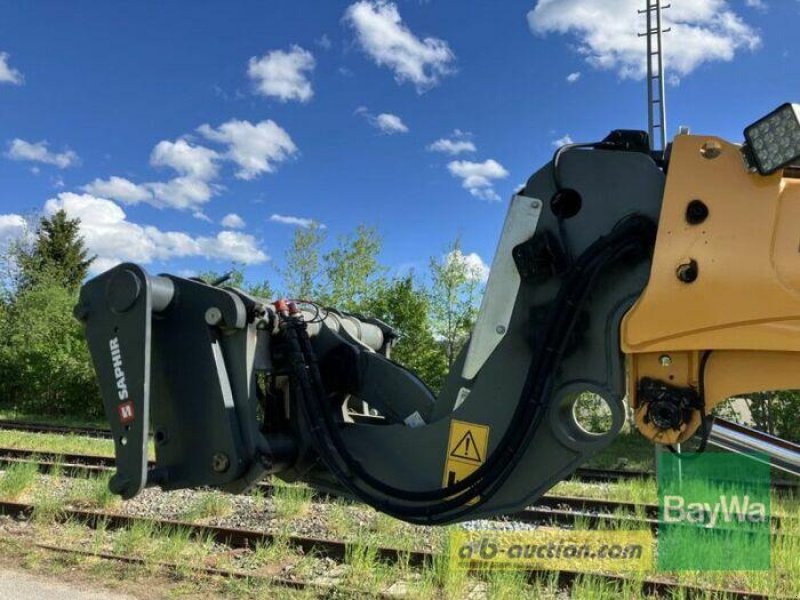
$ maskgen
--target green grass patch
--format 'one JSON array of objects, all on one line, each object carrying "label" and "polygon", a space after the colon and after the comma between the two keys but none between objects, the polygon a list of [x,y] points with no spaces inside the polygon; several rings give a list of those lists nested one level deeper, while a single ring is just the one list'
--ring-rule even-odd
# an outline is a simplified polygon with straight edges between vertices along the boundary
[{"label": "green grass patch", "polygon": [[55,425],[69,427],[85,427],[103,429],[109,430],[108,424],[105,420],[97,419],[76,418],[68,416],[57,416],[19,411],[12,409],[0,409],[0,420],[4,420],[15,421],[25,423]]},{"label": "green grass patch", "polygon": [[0,477],[0,497],[10,500],[15,500],[21,496],[34,485],[38,472],[37,466],[33,463],[14,463],[8,467]]},{"label": "green grass patch", "polygon": [[202,493],[199,498],[193,501],[182,515],[183,519],[192,522],[207,519],[228,517],[233,511],[233,505],[229,496],[221,492],[215,490]]},{"label": "green grass patch", "polygon": [[609,469],[646,470],[651,471],[655,470],[655,452],[653,443],[635,431],[627,434],[621,434],[612,442],[610,446],[589,460],[584,466],[588,468]]},{"label": "green grass patch", "polygon": [[112,473],[102,473],[85,478],[78,478],[74,479],[67,495],[67,501],[72,504],[84,508],[94,508],[106,510],[119,503],[120,497],[111,492],[108,486]]},{"label": "green grass patch", "polygon": [[311,505],[313,491],[307,486],[299,484],[275,484],[273,488],[272,502],[276,516],[280,519],[293,519],[301,517],[306,514]]},{"label": "green grass patch", "polygon": [[[51,454],[83,454],[100,456],[113,457],[114,453],[113,440],[107,439],[95,438],[71,434],[35,433],[0,430],[0,447],[33,451]],[[152,440],[148,446],[148,454],[150,459],[155,457]]]}]

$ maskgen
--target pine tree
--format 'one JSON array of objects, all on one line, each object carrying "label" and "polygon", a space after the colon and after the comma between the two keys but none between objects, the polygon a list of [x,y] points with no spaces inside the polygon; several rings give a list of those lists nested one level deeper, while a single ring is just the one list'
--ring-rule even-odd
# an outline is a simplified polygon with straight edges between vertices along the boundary
[{"label": "pine tree", "polygon": [[71,291],[76,290],[87,276],[89,268],[96,258],[95,256],[90,257],[80,232],[80,219],[69,219],[65,211],[60,210],[49,217],[42,217],[33,246],[25,250],[21,250],[18,258],[20,270],[20,287],[27,288],[36,284],[44,277],[50,278],[53,282]]}]

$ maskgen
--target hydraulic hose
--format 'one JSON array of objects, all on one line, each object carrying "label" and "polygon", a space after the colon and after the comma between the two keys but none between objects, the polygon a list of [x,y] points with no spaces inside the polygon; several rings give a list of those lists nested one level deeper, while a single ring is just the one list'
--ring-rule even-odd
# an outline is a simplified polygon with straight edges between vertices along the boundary
[{"label": "hydraulic hose", "polygon": [[[330,409],[325,403],[326,395],[314,352],[302,321],[289,317],[282,319],[290,349],[290,362],[303,417],[307,422],[320,459],[349,492],[379,510],[413,523],[434,524],[452,521],[468,514],[491,497],[506,481],[526,451],[544,415],[545,401],[552,390],[554,374],[562,358],[569,338],[579,314],[603,269],[636,253],[649,252],[654,241],[655,226],[648,218],[635,215],[622,220],[611,232],[591,245],[571,267],[556,298],[552,303],[539,349],[532,361],[520,399],[511,421],[511,425],[486,463],[465,479],[450,486],[423,491],[402,490],[389,485],[370,474],[346,448]],[[360,483],[368,485],[373,491],[363,489]]]}]

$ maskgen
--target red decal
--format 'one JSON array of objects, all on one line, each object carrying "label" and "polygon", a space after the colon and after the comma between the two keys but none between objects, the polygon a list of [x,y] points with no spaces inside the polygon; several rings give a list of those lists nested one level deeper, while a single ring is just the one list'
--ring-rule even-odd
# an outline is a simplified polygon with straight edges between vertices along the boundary
[{"label": "red decal", "polygon": [[119,405],[118,408],[119,418],[121,423],[125,424],[129,423],[135,419],[134,412],[133,401],[129,401]]}]

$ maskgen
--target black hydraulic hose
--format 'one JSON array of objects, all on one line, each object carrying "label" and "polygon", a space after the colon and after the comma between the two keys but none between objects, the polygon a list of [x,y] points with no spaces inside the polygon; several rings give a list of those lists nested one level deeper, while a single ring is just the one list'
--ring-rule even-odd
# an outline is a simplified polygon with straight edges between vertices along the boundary
[{"label": "black hydraulic hose", "polygon": [[[480,475],[491,468],[491,464],[487,463],[484,470],[469,479],[452,486],[442,489],[438,488],[430,492],[410,492],[389,487],[382,482],[371,477],[368,473],[362,472],[363,467],[359,468],[356,460],[346,461],[342,460],[348,463],[353,470],[368,483],[376,482],[376,489],[383,490],[388,494],[391,494],[406,501],[416,501],[432,497],[444,497],[451,498],[450,502],[441,503],[437,505],[426,507],[410,507],[406,506],[396,507],[392,507],[386,500],[370,497],[368,493],[361,490],[351,490],[359,496],[365,499],[385,511],[391,511],[405,518],[414,515],[422,515],[426,522],[432,522],[431,515],[440,513],[453,508],[462,507],[464,503],[464,497],[470,499],[483,493],[492,482],[498,479],[502,482],[507,477],[500,477],[497,471],[492,471],[491,476],[486,476],[481,479]],[[529,437],[530,430],[536,425],[536,419],[532,418],[530,410],[526,411],[525,409],[530,407],[539,408],[545,391],[548,390],[551,384],[550,377],[540,377],[539,375],[544,367],[548,366],[552,367],[551,360],[537,361],[540,368],[535,368],[531,371],[526,389],[530,391],[530,381],[540,384],[535,386],[536,390],[533,394],[523,394],[528,396],[528,403],[519,405],[517,413],[521,412],[524,416],[524,421],[528,423],[529,427],[518,428],[507,432],[500,447],[507,451],[492,455],[496,463],[499,454],[510,454],[509,460],[512,464],[516,463],[521,455],[519,451],[520,447],[514,444],[521,436],[524,442],[524,438]],[[585,296],[586,291],[591,286],[587,283],[594,279],[594,276],[588,279],[584,276],[587,275],[586,271],[594,271],[595,277],[599,269],[595,267],[594,269],[588,268],[576,269],[572,280],[581,282],[585,285],[576,286],[584,291],[579,294],[572,293],[565,295],[561,293],[560,302],[557,303],[559,307],[576,308],[582,304],[580,296]],[[575,314],[575,310],[565,310],[559,308],[557,314],[561,316],[561,319],[555,319],[550,323],[556,323],[556,327],[552,327],[548,330],[553,333],[564,330],[557,322],[562,321],[568,325],[574,321],[574,317],[567,317]],[[331,438],[334,442],[334,445],[342,454],[347,455],[347,451],[342,446],[340,436],[338,436],[338,431],[334,431],[332,436],[324,441],[325,450],[331,450]],[[609,259],[603,260],[598,260],[607,255],[603,252],[597,253],[587,252],[584,258],[588,255],[593,259],[581,262],[588,262],[587,267],[596,264],[599,266],[606,264]],[[626,246],[628,251],[634,246],[640,247],[643,240],[639,240],[637,236],[633,236],[632,240],[634,244]],[[464,490],[469,489],[471,495],[463,494],[459,495],[456,499],[452,499],[453,495],[458,493],[458,488]],[[328,421],[324,424],[328,426],[332,425],[329,413],[326,415],[323,410],[322,420]],[[546,353],[552,356],[561,352],[552,352],[548,345],[545,345],[545,348],[551,352]],[[483,484],[478,488],[472,483],[477,479]],[[618,252],[612,252],[609,258],[612,260],[620,253]],[[320,416],[318,410],[317,412],[312,405],[311,409],[316,415],[314,416]],[[608,244],[608,248],[615,249],[615,244]],[[340,472],[340,468],[333,468],[334,473]],[[544,369],[545,373],[552,372],[552,369]],[[572,286],[564,284],[566,288],[571,288]],[[502,470],[506,471],[505,466],[501,465]],[[306,336],[300,335],[301,340]],[[515,432],[519,432],[519,435],[514,435]],[[626,250],[624,245],[621,250]],[[561,338],[563,341],[564,337],[562,334]],[[552,339],[551,335],[546,337]],[[310,371],[315,371],[312,367]],[[517,460],[513,460],[516,455]],[[470,509],[474,509],[474,504]],[[364,475],[368,477],[362,477]]]},{"label": "black hydraulic hose", "polygon": [[[451,520],[474,510],[476,505],[485,502],[508,478],[530,443],[533,431],[540,423],[544,408],[543,401],[553,386],[552,375],[563,354],[569,334],[574,326],[577,316],[602,268],[637,250],[651,247],[655,227],[643,217],[631,217],[620,223],[608,236],[597,241],[576,262],[553,305],[542,347],[534,360],[512,421],[515,425],[508,429],[496,450],[482,467],[470,476],[454,485],[422,492],[403,490],[390,486],[370,475],[345,447],[329,409],[321,404],[325,395],[315,357],[303,325],[299,321],[286,328],[295,357],[293,371],[301,381],[301,405],[324,463],[349,491],[378,509],[413,522],[433,523]],[[355,483],[353,475],[384,495],[403,502],[444,501],[422,506],[398,505],[362,489]],[[456,514],[445,514],[473,499],[478,501]],[[344,463],[349,469],[342,468],[337,461]]]}]

